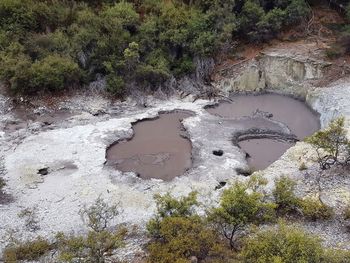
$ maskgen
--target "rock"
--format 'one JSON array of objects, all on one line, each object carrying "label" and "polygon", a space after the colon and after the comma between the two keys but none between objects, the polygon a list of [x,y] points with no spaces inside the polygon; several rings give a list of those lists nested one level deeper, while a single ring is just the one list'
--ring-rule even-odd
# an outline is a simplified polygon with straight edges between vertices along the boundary
[{"label": "rock", "polygon": [[226,92],[260,92],[266,90],[274,90],[279,92],[283,91],[287,93],[291,93],[300,96],[305,96],[306,94],[304,87],[304,83],[308,81],[321,78],[325,69],[332,64],[325,61],[311,58],[305,55],[296,53],[288,52],[284,49],[271,49],[264,52],[254,60],[248,62],[235,64],[225,71],[220,79],[215,85],[218,88]]},{"label": "rock", "polygon": [[214,149],[213,154],[217,156],[221,156],[225,153],[221,150],[215,150]]},{"label": "rock", "polygon": [[49,172],[47,167],[43,168],[42,168],[38,170],[38,174],[43,175],[47,175]]},{"label": "rock", "polygon": [[197,257],[193,256],[191,257],[190,258],[190,262],[193,263],[198,263],[198,261]]}]

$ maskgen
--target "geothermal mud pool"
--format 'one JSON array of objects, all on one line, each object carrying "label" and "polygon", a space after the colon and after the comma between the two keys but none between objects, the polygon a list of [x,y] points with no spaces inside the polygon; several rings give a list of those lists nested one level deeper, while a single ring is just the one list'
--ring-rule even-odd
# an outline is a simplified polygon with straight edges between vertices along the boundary
[{"label": "geothermal mud pool", "polygon": [[106,157],[108,165],[115,165],[116,168],[124,172],[134,172],[144,179],[148,179],[153,178],[166,180],[167,181],[181,175],[191,167],[191,144],[189,140],[184,137],[184,129],[181,123],[183,119],[192,116],[189,112],[178,111],[176,112],[160,114],[156,119],[140,121],[133,125],[134,135],[131,140],[121,141],[111,146],[107,151]]},{"label": "geothermal mud pool", "polygon": [[268,130],[270,131],[265,136],[258,132],[250,137],[246,140],[239,141],[239,145],[247,154],[247,161],[252,169],[264,169],[279,158],[287,149],[293,146],[293,142],[285,140],[285,136],[278,137],[278,140],[270,138],[272,137],[274,129],[272,125],[274,121],[283,125],[288,129],[290,134],[295,135],[299,141],[319,130],[320,126],[319,118],[316,113],[311,110],[307,105],[300,101],[290,97],[274,94],[264,94],[262,95],[241,95],[232,97],[232,102],[221,102],[218,106],[207,108],[209,113],[225,118],[239,119],[243,117],[250,117],[253,124],[250,129],[254,128],[254,122],[257,129],[262,119],[268,124],[267,119],[272,121]]},{"label": "geothermal mud pool", "polygon": [[[302,102],[289,97],[273,94],[265,94],[263,95],[248,95],[232,96],[232,102],[222,102],[215,106],[207,108],[208,113],[216,116],[219,124],[224,120],[232,125],[219,125],[213,132],[219,136],[220,132],[218,129],[225,129],[227,133],[232,133],[232,143],[245,151],[248,164],[252,169],[264,169],[279,158],[289,148],[296,142],[312,134],[320,128],[318,116]],[[107,165],[114,167],[121,172],[133,172],[143,179],[160,179],[167,181],[184,174],[192,165],[192,146],[181,121],[186,118],[194,115],[189,112],[181,111],[176,111],[168,113],[160,113],[158,118],[150,119],[144,119],[133,124],[133,138],[118,141],[108,148],[106,153]]]}]

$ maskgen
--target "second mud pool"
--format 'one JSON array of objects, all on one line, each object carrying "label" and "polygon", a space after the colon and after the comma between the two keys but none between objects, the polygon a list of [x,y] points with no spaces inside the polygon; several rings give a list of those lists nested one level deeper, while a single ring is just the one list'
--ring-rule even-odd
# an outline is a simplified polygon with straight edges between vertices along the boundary
[{"label": "second mud pool", "polygon": [[[287,149],[294,145],[292,142],[283,139],[284,137],[295,136],[296,140],[301,140],[320,129],[320,125],[319,116],[313,111],[303,102],[290,97],[274,94],[264,94],[260,95],[238,95],[231,98],[233,102],[223,102],[216,106],[207,109],[208,112],[221,118],[238,120],[243,118],[248,119],[255,124],[255,128],[258,128],[258,124],[263,118],[266,123],[270,122],[270,128],[266,136],[262,135],[257,132],[246,139],[238,141],[238,145],[247,153],[247,161],[252,170],[258,170],[267,168],[272,163],[278,159]],[[274,132],[276,123],[285,128],[285,136],[280,136],[276,139]],[[249,128],[254,130],[254,125]],[[271,137],[268,135],[270,133]]]}]

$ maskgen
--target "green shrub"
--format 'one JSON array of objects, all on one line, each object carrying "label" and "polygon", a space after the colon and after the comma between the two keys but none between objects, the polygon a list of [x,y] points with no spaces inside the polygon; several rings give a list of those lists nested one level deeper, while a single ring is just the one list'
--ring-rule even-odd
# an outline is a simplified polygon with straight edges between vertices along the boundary
[{"label": "green shrub", "polygon": [[327,128],[323,130],[317,132],[304,140],[309,143],[313,145],[317,153],[318,161],[321,169],[324,170],[328,169],[337,164],[344,165],[348,165],[350,157],[350,142],[347,136],[347,132],[345,128],[345,117],[339,117],[339,118],[332,120]]},{"label": "green shrub", "polygon": [[323,203],[318,199],[312,198],[308,198],[301,200],[300,205],[303,214],[305,218],[312,221],[323,220],[331,219],[333,217],[334,213],[333,209]]},{"label": "green shrub", "polygon": [[344,218],[345,220],[349,220],[350,218],[350,205],[348,205],[345,209],[343,213]]},{"label": "green shrub", "polygon": [[219,207],[210,209],[208,217],[210,221],[224,239],[227,239],[231,248],[235,249],[236,237],[251,225],[258,225],[273,220],[275,216],[274,210],[276,206],[275,204],[267,202],[266,197],[259,189],[262,184],[266,184],[266,182],[259,179],[261,178],[253,177],[246,183],[236,183],[231,187],[224,191],[221,198]]},{"label": "green shrub", "polygon": [[5,249],[3,253],[3,259],[5,263],[13,263],[17,262],[21,260],[25,260],[29,261],[32,260],[37,260],[51,250],[53,247],[48,241],[40,237],[36,239],[37,240],[12,245],[6,248]]},{"label": "green shrub", "polygon": [[22,87],[24,92],[35,92],[40,89],[50,91],[55,91],[62,90],[81,81],[82,75],[81,71],[78,65],[69,58],[56,55],[51,55],[41,60],[33,63],[30,71],[31,75],[30,74],[29,84],[30,90],[27,90],[26,87]]},{"label": "green shrub", "polygon": [[0,178],[0,193],[1,193],[3,189],[6,185],[6,184],[5,180],[1,177]]},{"label": "green shrub", "polygon": [[302,162],[299,167],[299,171],[304,171],[308,169],[308,168],[304,162]]},{"label": "green shrub", "polygon": [[211,254],[216,254],[217,246],[221,246],[218,238],[213,230],[206,226],[205,222],[198,216],[183,217],[179,216],[172,216],[163,219],[160,223],[159,234],[159,238],[150,242],[148,249],[149,253],[148,262],[166,263],[181,262],[189,262],[189,257],[196,257],[200,262],[206,258]]},{"label": "green shrub", "polygon": [[338,249],[329,249],[327,250],[326,250],[322,258],[321,262],[328,263],[349,263],[350,261],[350,252]]},{"label": "green shrub", "polygon": [[332,47],[326,50],[325,53],[326,51],[326,56],[331,59],[335,59],[338,58],[344,54],[344,49],[343,51],[340,47],[336,46],[332,46]]},{"label": "green shrub", "polygon": [[292,180],[287,177],[283,176],[275,181],[275,189],[274,187],[273,194],[274,200],[277,205],[277,210],[279,214],[284,215],[293,212],[297,209],[300,202],[299,198],[296,197],[294,193],[296,183]]},{"label": "green shrub", "polygon": [[115,231],[111,231],[103,230],[98,232],[94,231],[90,231],[87,235],[78,236],[70,235],[72,236],[67,236],[59,232],[56,236],[56,243],[58,247],[59,253],[59,259],[64,262],[77,262],[77,258],[78,260],[85,260],[81,262],[89,262],[104,263],[108,254],[114,250],[123,246],[124,244],[123,240],[126,234],[126,229],[122,228]]},{"label": "green shrub", "polygon": [[162,196],[157,194],[155,197],[157,205],[157,214],[148,222],[147,226],[151,239],[147,247],[149,254],[147,261],[151,263],[155,262],[160,263],[181,263],[189,262],[190,258],[194,257],[200,262],[207,260],[204,262],[228,262],[232,255],[230,251],[221,241],[217,233],[207,222],[205,217],[201,217],[194,213],[198,204],[196,197],[197,193],[193,192],[188,195],[177,199],[168,194]]},{"label": "green shrub", "polygon": [[147,229],[150,235],[154,238],[159,237],[160,233],[160,225],[163,220],[168,217],[189,217],[194,215],[195,208],[198,204],[197,199],[197,192],[192,192],[187,196],[182,197],[178,199],[173,197],[168,193],[162,196],[160,195],[155,195],[154,197],[156,201],[157,208],[157,212],[154,218],[149,221],[147,225]]},{"label": "green shrub", "polygon": [[111,94],[119,96],[124,95],[125,91],[125,83],[122,77],[111,74],[107,76],[107,89]]},{"label": "green shrub", "polygon": [[318,262],[322,262],[321,260],[325,250],[322,248],[320,240],[303,232],[303,231],[296,228],[281,224],[276,228],[272,228],[258,232],[257,234],[247,238],[240,254],[242,263],[253,263],[257,262],[262,263],[295,263]]},{"label": "green shrub", "polygon": [[69,57],[62,57],[58,55],[50,55],[40,60],[38,60],[33,63],[31,62],[30,58],[23,53],[23,46],[17,43],[18,44],[13,44],[6,50],[0,53],[0,77],[6,84],[10,86],[13,91],[17,93],[35,94],[41,91],[57,91],[62,90],[72,85],[77,84],[81,81],[83,75],[78,65]]},{"label": "green shrub", "polygon": [[59,253],[59,259],[64,262],[89,262],[104,263],[109,254],[116,249],[121,247],[125,244],[123,241],[127,232],[127,230],[123,227],[111,227],[112,222],[120,213],[119,204],[109,204],[99,197],[92,206],[86,206],[79,212],[83,221],[90,230],[86,235],[70,235],[68,236],[62,233],[58,233],[56,236],[56,242]]}]

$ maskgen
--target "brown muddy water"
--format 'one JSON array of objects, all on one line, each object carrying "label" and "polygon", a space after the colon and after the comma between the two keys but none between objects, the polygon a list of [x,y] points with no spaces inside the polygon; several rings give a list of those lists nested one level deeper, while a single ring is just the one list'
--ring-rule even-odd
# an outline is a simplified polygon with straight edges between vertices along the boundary
[{"label": "brown muddy water", "polygon": [[115,165],[116,169],[126,172],[136,172],[141,178],[146,179],[154,178],[168,181],[183,174],[186,170],[190,168],[192,164],[191,155],[191,142],[186,138],[182,136],[185,131],[181,123],[182,119],[192,116],[191,112],[178,111],[174,112],[161,114],[156,119],[140,121],[133,125],[134,135],[131,140],[121,141],[111,146],[107,151],[106,156],[108,165]]},{"label": "brown muddy water", "polygon": [[264,94],[260,95],[241,95],[232,97],[232,103],[228,102],[221,102],[218,107],[208,108],[207,111],[216,115],[227,118],[237,118],[245,116],[252,116],[254,112],[258,110],[272,114],[272,119],[278,121],[287,125],[293,134],[295,134],[300,140],[312,134],[316,131],[320,129],[320,123],[319,118],[316,113],[311,110],[306,104],[301,101],[286,96],[275,94]]},{"label": "brown muddy water", "polygon": [[[206,109],[209,113],[226,118],[232,118],[236,119],[245,116],[253,116],[258,111],[263,112],[272,120],[285,124],[290,130],[292,134],[296,135],[299,140],[311,135],[315,132],[320,129],[320,125],[319,116],[314,112],[304,103],[290,97],[274,94],[265,94],[261,95],[241,95],[232,97],[232,102],[222,102],[216,107]],[[240,142],[239,145],[247,154],[247,160],[250,167],[254,170],[264,169],[279,158],[285,151],[293,145],[292,143],[282,142],[266,138],[252,139]]]},{"label": "brown muddy water", "polygon": [[286,150],[288,150],[293,144],[285,142],[282,142],[270,139],[253,139],[240,142],[239,145],[245,152],[249,154],[247,161],[252,170],[259,170],[264,169],[272,163],[280,158]]}]

